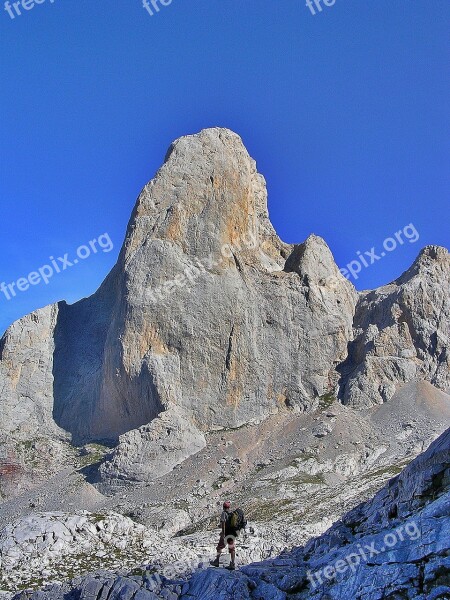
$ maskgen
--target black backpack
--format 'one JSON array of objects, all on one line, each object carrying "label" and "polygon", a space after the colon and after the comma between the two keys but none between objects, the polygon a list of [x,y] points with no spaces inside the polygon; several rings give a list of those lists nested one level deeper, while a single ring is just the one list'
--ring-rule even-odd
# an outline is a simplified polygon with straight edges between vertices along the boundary
[{"label": "black backpack", "polygon": [[243,510],[239,508],[237,508],[229,515],[228,519],[227,524],[230,529],[235,530],[245,529],[247,525],[247,522],[245,518]]}]

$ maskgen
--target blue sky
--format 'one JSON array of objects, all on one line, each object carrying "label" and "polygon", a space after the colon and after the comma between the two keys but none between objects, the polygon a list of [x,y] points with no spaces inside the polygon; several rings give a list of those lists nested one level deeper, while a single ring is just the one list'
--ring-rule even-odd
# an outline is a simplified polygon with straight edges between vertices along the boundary
[{"label": "blue sky", "polygon": [[239,133],[268,182],[270,216],[278,233],[286,242],[301,242],[312,232],[325,237],[341,268],[375,246],[377,253],[385,239],[412,222],[420,236],[416,242],[407,241],[369,267],[363,267],[355,283],[358,289],[371,288],[394,279],[411,264],[421,247],[431,243],[449,246],[449,123],[450,87],[448,75],[450,3],[446,0],[340,0],[313,15],[302,0],[175,0],[152,17],[145,11],[140,0],[97,2],[90,0],[45,0],[12,20],[0,1],[1,112],[0,221],[0,282],[14,282],[50,261],[107,232],[115,247],[109,252],[100,251],[53,277],[48,285],[33,285],[10,300],[0,293],[0,331],[25,313],[63,298],[71,302],[93,293],[116,261],[130,214],[140,189],[156,172],[172,139],[215,125],[228,127]]}]

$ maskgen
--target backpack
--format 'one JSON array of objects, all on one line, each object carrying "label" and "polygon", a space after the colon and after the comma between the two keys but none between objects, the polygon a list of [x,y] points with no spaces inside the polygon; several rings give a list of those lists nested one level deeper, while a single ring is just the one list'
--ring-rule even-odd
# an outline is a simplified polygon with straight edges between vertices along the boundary
[{"label": "backpack", "polygon": [[228,519],[228,526],[233,530],[238,530],[243,529],[247,526],[247,522],[245,518],[243,510],[237,507],[230,515]]}]

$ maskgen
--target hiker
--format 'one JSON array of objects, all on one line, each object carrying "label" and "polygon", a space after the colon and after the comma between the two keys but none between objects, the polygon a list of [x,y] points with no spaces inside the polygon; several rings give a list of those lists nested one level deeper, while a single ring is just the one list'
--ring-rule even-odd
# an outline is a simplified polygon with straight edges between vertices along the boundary
[{"label": "hiker", "polygon": [[238,509],[231,511],[231,503],[227,500],[223,505],[223,511],[220,518],[220,524],[221,532],[219,542],[216,549],[217,553],[216,559],[210,562],[211,566],[220,567],[220,557],[223,550],[228,546],[228,550],[231,556],[231,562],[226,568],[230,570],[235,570],[236,566],[235,559],[236,548],[235,547],[235,541],[241,528],[245,528],[247,523],[244,518],[244,514],[242,510]]}]

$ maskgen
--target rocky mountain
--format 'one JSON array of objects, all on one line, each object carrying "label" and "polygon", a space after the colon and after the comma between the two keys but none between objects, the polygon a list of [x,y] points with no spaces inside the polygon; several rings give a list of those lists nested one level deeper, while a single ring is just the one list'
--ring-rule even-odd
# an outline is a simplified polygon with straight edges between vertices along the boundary
[{"label": "rocky mountain", "polygon": [[410,269],[393,283],[360,295],[354,318],[354,338],[350,345],[347,359],[340,367],[343,377],[340,389],[342,401],[355,407],[368,407],[388,401],[401,383],[417,379],[427,380],[442,390],[448,391],[450,383],[450,356],[449,352],[450,322],[448,316],[450,312],[449,280],[450,266],[448,251],[442,247],[430,246],[423,249]]},{"label": "rocky mountain", "polygon": [[1,493],[11,493],[10,479],[26,472],[30,459],[22,444],[28,443],[40,448],[31,456],[46,473],[56,472],[66,458],[68,437],[76,446],[96,441],[117,447],[100,471],[100,477],[141,480],[163,474],[205,446],[205,433],[260,421],[281,411],[314,411],[321,396],[337,394],[346,405],[362,408],[390,400],[398,386],[412,380],[427,380],[443,391],[449,390],[448,321],[449,253],[444,248],[426,247],[410,270],[391,285],[358,296],[351,283],[342,277],[325,242],[314,234],[299,246],[283,244],[268,219],[265,182],[237,135],[225,129],[209,129],[173,142],[161,169],[138,197],[117,264],[95,295],[71,305],[61,302],[24,317],[8,329],[0,343],[1,426],[4,481]]},{"label": "rocky mountain", "polygon": [[[152,598],[141,577],[117,579],[117,574],[141,573],[145,560],[160,575],[177,564],[177,584],[159,580],[155,598],[210,598],[215,585],[224,586],[224,598],[320,598],[304,581],[304,564],[317,565],[308,553],[308,540],[318,540],[314,555],[329,561],[325,531],[353,508],[375,495],[392,476],[399,473],[446,429],[450,423],[449,316],[450,257],[445,247],[424,247],[412,267],[394,282],[375,290],[360,293],[342,276],[325,241],[314,235],[296,246],[281,242],[268,219],[266,185],[236,133],[215,127],[173,142],[161,168],[138,197],[117,263],[95,294],[72,305],[61,302],[36,311],[11,325],[0,341],[0,590],[8,600],[18,589],[35,589],[91,571],[96,577],[54,589],[56,599],[62,590],[74,598],[122,598],[132,589],[136,598]],[[221,572],[193,573],[217,545],[217,513],[225,496],[244,507],[250,518],[252,534],[240,539],[239,564],[264,562],[230,577]],[[281,576],[290,581],[302,572],[302,585],[291,595],[270,576],[279,560],[292,571]],[[348,587],[331,588],[326,580],[322,598],[352,598]],[[362,598],[374,598],[364,586],[372,571],[358,579]],[[344,548],[367,533],[363,526],[359,533],[341,540]],[[285,549],[301,544],[303,549],[286,555]]]}]

